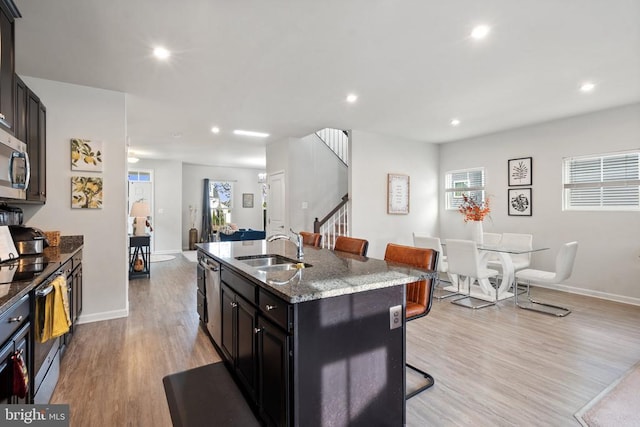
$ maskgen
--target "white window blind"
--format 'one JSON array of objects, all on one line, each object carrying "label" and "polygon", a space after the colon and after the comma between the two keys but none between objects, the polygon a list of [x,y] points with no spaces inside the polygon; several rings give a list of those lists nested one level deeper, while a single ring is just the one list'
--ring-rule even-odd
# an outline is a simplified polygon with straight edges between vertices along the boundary
[{"label": "white window blind", "polygon": [[640,210],[640,151],[604,154],[602,155],[565,158],[563,162],[564,170],[564,181],[563,204],[565,210]]},{"label": "white window blind", "polygon": [[484,168],[471,169],[447,172],[445,179],[445,195],[446,209],[457,209],[463,201],[463,194],[474,199],[479,203],[483,202],[485,197],[485,175]]}]

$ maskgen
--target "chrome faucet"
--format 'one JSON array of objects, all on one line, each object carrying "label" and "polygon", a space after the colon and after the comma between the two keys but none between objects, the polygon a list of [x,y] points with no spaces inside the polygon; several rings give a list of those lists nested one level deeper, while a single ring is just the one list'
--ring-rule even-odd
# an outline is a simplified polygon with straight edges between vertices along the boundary
[{"label": "chrome faucet", "polygon": [[303,248],[303,238],[301,234],[294,231],[291,228],[290,231],[295,237],[296,235],[296,240],[293,240],[291,236],[284,234],[275,234],[268,237],[267,240],[268,242],[272,242],[276,240],[280,240],[285,239],[291,241],[296,245],[297,249],[297,257],[300,261],[304,257]]}]

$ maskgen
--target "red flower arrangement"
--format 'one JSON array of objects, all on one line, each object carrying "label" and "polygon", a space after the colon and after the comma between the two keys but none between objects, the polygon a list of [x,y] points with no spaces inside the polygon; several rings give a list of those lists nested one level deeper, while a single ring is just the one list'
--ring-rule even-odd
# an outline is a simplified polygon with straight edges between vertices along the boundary
[{"label": "red flower arrangement", "polygon": [[464,222],[473,221],[483,221],[485,217],[491,212],[490,205],[490,201],[487,196],[482,203],[478,204],[475,199],[464,194],[462,194],[463,200],[458,209],[464,216]]}]

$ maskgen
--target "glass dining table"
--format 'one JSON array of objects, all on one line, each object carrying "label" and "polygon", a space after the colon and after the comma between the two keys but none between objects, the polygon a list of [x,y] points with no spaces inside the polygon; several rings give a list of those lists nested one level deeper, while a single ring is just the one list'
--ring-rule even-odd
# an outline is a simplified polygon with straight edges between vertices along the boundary
[{"label": "glass dining table", "polygon": [[[480,261],[481,265],[486,265],[486,263],[492,255],[496,255],[502,267],[502,273],[498,284],[496,283],[497,289],[492,285],[488,279],[478,280],[476,284],[470,284],[465,281],[458,284],[458,277],[447,272],[451,285],[442,289],[452,292],[457,292],[468,294],[472,297],[491,302],[495,302],[513,297],[513,293],[509,291],[515,281],[515,273],[511,255],[525,254],[538,252],[548,250],[548,247],[535,247],[528,249],[520,249],[505,247],[500,245],[496,246],[478,244],[477,246],[481,257]],[[446,241],[441,244],[446,251]]]}]

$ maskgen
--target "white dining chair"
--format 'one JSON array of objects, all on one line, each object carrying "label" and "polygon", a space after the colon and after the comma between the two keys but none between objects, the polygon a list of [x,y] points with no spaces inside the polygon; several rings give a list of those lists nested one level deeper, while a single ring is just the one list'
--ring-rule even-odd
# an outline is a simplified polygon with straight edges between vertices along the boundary
[{"label": "white dining chair", "polygon": [[[548,271],[533,269],[525,269],[516,273],[516,281],[522,280],[527,282],[527,295],[528,299],[531,304],[530,306],[520,304],[517,299],[517,291],[514,295],[516,305],[521,308],[542,313],[563,317],[571,313],[571,310],[565,307],[539,301],[532,299],[530,293],[530,283],[547,285],[558,284],[568,279],[571,275],[579,243],[574,241],[563,245],[560,249],[556,257],[555,266],[555,271]],[[537,308],[536,306],[547,307],[559,311],[551,311]]]},{"label": "white dining chair", "polygon": [[[479,282],[484,280],[488,282],[489,278],[498,275],[498,271],[486,268],[486,263],[482,265],[476,242],[469,240],[447,239],[446,242],[449,272],[458,276],[458,290],[460,293],[460,284],[464,279],[467,293],[464,297],[453,300],[452,303],[466,307],[475,309],[487,307],[495,304],[497,300],[497,288],[495,301],[491,302],[487,302],[471,296],[471,286],[476,280]],[[483,304],[476,305],[472,304],[474,300],[480,300]],[[469,301],[469,304],[464,303]]]},{"label": "white dining chair", "polygon": [[[444,256],[443,249],[440,238],[425,234],[413,232],[413,241],[414,247],[433,249],[439,253],[437,268],[438,272],[448,274],[448,265],[447,258],[448,257]],[[434,298],[439,299],[447,298],[458,295],[460,294],[457,292],[444,291],[444,294],[434,294]],[[447,274],[449,279],[454,286],[457,282],[457,277]],[[441,280],[437,280],[433,290],[443,291],[438,286]]]}]

